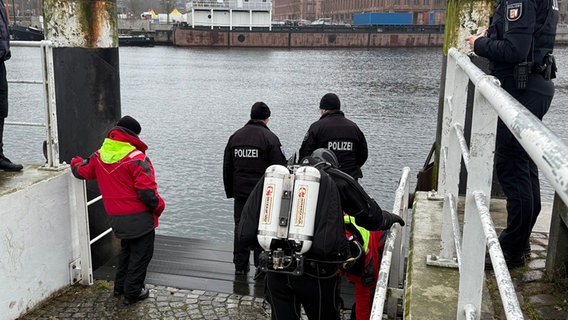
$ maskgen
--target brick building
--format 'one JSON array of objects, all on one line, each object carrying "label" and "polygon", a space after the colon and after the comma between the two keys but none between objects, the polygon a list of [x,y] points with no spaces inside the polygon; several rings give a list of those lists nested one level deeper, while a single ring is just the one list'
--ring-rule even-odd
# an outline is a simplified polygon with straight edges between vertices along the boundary
[{"label": "brick building", "polygon": [[274,21],[298,21],[307,20],[311,21],[323,19],[324,20],[331,20],[331,22],[341,24],[345,23],[349,24],[353,22],[353,14],[357,13],[376,12],[413,12],[413,24],[429,24],[431,20],[436,24],[445,24],[445,14],[446,0],[338,0],[272,0],[273,12],[272,16]]},{"label": "brick building", "polygon": [[[445,18],[446,0],[272,0],[272,17],[273,21],[288,21],[301,22],[305,20],[311,21],[318,20],[330,21],[335,24],[351,24],[353,21],[353,14],[359,13],[380,12],[412,12],[412,20],[413,24],[445,24]],[[559,8],[561,17],[560,24],[568,23],[568,0],[558,0]]]}]

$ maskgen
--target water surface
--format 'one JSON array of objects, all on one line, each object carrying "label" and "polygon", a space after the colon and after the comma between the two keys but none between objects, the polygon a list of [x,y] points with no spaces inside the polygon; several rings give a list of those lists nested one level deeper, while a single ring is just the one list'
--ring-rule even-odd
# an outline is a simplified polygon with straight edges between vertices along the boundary
[{"label": "water surface", "polygon": [[[141,48],[123,46],[120,50],[120,76],[122,112],[138,119],[143,127],[141,137],[149,146],[148,154],[154,163],[160,190],[167,204],[157,233],[180,236],[232,241],[232,199],[225,199],[222,180],[223,151],[229,136],[248,121],[251,104],[262,100],[271,108],[272,116],[268,125],[279,137],[288,156],[296,152],[309,125],[319,118],[318,106],[321,96],[328,92],[335,92],[340,97],[345,115],[357,123],[365,134],[369,144],[369,158],[363,169],[362,185],[387,210],[392,210],[394,195],[403,167],[411,168],[411,189],[414,188],[417,173],[424,163],[435,137],[442,61],[441,48],[400,48],[336,50],[236,49],[200,49],[165,47]],[[44,138],[42,128],[8,126],[5,134],[6,154],[15,160],[25,162],[42,162],[41,145]],[[568,64],[568,48],[557,48],[556,54],[559,67],[556,96],[544,122],[564,140],[568,141],[565,125],[568,117],[565,107],[568,103],[568,75],[564,70]],[[30,85],[10,85],[10,121],[45,121],[41,103],[41,89]],[[13,48],[12,58],[7,64],[9,79],[39,78],[39,57],[33,48]],[[544,182],[543,199],[551,202],[553,192]]]}]

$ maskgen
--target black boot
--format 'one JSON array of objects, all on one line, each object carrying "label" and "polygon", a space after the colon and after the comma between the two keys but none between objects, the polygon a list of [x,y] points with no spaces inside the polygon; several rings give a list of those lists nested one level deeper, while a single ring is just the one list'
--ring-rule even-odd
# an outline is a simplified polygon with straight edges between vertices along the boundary
[{"label": "black boot", "polygon": [[23,168],[24,167],[20,164],[16,164],[12,163],[9,159],[3,156],[0,156],[0,170],[13,172],[17,171],[21,171]]}]

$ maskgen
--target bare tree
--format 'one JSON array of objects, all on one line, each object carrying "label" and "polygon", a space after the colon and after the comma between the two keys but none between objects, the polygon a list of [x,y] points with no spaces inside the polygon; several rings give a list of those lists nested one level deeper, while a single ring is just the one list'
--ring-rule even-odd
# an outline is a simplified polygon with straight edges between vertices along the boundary
[{"label": "bare tree", "polygon": [[125,3],[125,7],[127,12],[131,13],[135,16],[138,16],[143,12],[147,11],[151,9],[156,9],[152,6],[154,1],[150,0],[126,0]]},{"label": "bare tree", "polygon": [[170,21],[170,15],[171,11],[175,8],[177,1],[175,0],[160,0],[160,3],[162,8],[165,12],[167,15],[167,22],[169,25]]}]

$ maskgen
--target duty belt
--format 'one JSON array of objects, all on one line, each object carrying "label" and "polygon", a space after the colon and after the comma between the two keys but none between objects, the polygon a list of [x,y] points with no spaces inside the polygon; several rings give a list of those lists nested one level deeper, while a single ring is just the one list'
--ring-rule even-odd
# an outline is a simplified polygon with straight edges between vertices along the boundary
[{"label": "duty belt", "polygon": [[500,79],[516,76],[515,72],[519,66],[525,66],[525,70],[527,70],[529,74],[539,74],[543,76],[546,80],[555,79],[556,75],[557,68],[555,59],[553,55],[550,53],[545,55],[544,64],[542,65],[532,62],[524,62],[512,67],[499,70],[492,71],[492,75]]},{"label": "duty belt", "polygon": [[[491,74],[500,79],[501,79],[514,76],[514,67],[510,67],[512,68],[508,68],[499,70],[492,71],[492,73]],[[543,67],[536,64],[532,62],[528,62],[529,68],[528,67],[529,73],[530,74],[544,74],[544,70]]]}]

